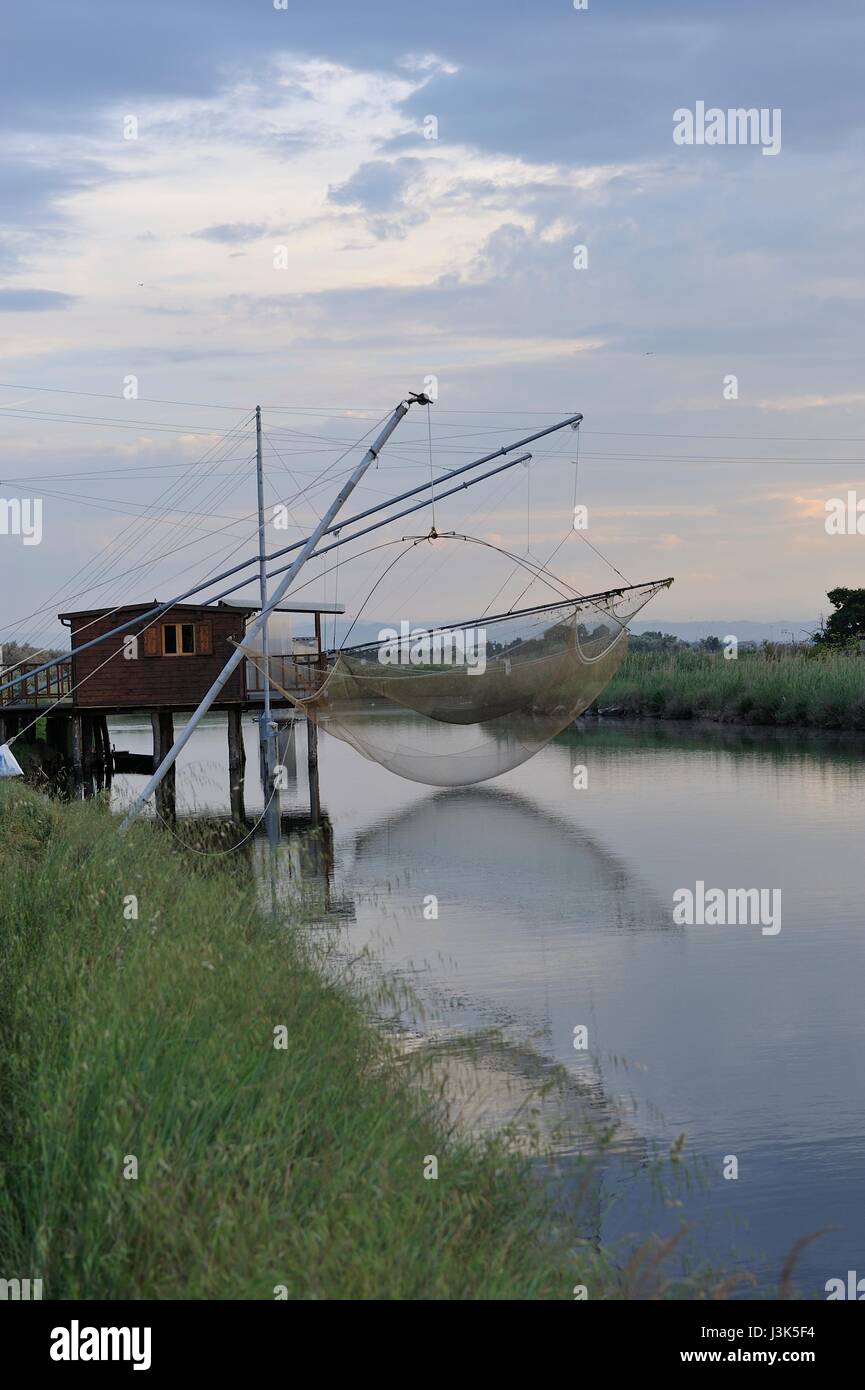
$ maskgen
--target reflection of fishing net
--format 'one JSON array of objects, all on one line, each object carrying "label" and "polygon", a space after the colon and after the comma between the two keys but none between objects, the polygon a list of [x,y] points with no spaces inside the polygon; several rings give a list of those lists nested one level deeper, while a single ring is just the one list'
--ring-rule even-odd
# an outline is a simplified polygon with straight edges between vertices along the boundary
[{"label": "reflection of fishing net", "polygon": [[[363,755],[403,777],[437,786],[466,785],[491,778],[524,763],[593,703],[620,665],[627,649],[627,623],[669,579],[438,629],[387,631],[382,640],[337,652],[318,692],[304,698],[273,683],[297,708]],[[261,656],[249,650],[246,655],[258,666]]]}]

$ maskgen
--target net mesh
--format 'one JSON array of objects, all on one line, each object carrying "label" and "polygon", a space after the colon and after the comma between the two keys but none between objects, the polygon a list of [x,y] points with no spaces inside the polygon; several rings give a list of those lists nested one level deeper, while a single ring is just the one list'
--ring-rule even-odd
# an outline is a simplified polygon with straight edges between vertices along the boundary
[{"label": "net mesh", "polygon": [[[670,579],[453,625],[447,628],[384,630],[378,641],[335,653],[320,688],[310,696],[297,695],[272,681],[293,704],[326,731],[355,748],[362,755],[402,777],[435,786],[467,785],[491,779],[527,761],[593,703],[620,665],[627,651],[627,623]],[[261,656],[247,649],[248,658],[259,665]]]}]

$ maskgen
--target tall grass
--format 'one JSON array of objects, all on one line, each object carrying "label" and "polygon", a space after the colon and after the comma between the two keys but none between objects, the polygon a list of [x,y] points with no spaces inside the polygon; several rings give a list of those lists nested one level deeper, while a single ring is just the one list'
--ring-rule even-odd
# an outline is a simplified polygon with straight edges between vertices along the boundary
[{"label": "tall grass", "polygon": [[726,660],[722,654],[688,651],[669,653],[630,653],[598,701],[600,708],[618,707],[622,714],[677,718],[706,718],[758,724],[836,729],[865,730],[865,657],[807,649],[798,651],[740,653],[737,660]]},{"label": "tall grass", "polygon": [[[282,1285],[290,1298],[567,1298],[580,1281],[602,1294],[594,1255],[573,1259],[574,1229],[560,1235],[526,1169],[496,1142],[472,1147],[445,1132],[438,1109],[408,1076],[356,1000],[312,967],[298,931],[260,914],[250,880],[171,850],[162,831],[141,825],[121,840],[111,817],[92,803],[58,807],[20,785],[0,786],[0,1266],[3,1277],[42,1277],[45,1298],[271,1298]],[[424,1179],[426,1157],[438,1159],[438,1180]],[[274,1048],[274,1028],[286,1027],[286,1050]],[[123,916],[132,896],[138,897],[138,920]]]}]

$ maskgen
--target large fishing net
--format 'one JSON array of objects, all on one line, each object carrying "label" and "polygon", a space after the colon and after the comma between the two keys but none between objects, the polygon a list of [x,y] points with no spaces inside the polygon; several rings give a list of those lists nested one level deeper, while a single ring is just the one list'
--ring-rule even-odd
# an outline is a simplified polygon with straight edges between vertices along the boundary
[{"label": "large fishing net", "polygon": [[[404,778],[436,786],[468,785],[493,778],[527,761],[593,703],[621,664],[627,651],[627,623],[658,591],[673,582],[667,579],[438,628],[383,629],[379,640],[333,653],[319,689],[307,697],[285,688],[271,673],[272,685],[321,728],[355,748],[362,755]],[[248,658],[260,668],[261,654],[245,647]]]}]

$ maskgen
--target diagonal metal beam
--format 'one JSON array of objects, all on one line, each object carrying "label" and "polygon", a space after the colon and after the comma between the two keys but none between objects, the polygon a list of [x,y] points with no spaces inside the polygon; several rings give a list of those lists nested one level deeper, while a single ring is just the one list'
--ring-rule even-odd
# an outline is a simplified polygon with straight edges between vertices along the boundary
[{"label": "diagonal metal beam", "polygon": [[[266,604],[247,631],[246,638],[253,638],[264,626],[272,609],[276,607],[319,541],[367,470],[376,459],[387,440],[407,413],[412,402],[411,397],[397,406],[369,449],[335,498]],[[232,654],[167,754],[129,809],[120,827],[121,832],[125,832],[140,813],[146,800],[151,796],[174,763],[200,721],[211,706],[236,668],[246,658],[242,648],[237,648]]]}]

